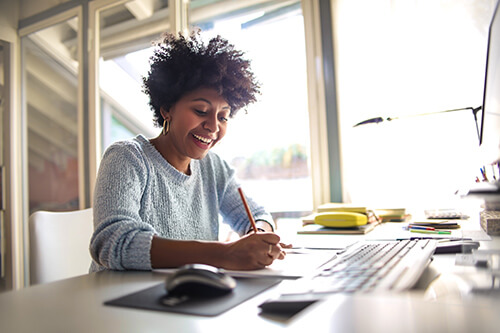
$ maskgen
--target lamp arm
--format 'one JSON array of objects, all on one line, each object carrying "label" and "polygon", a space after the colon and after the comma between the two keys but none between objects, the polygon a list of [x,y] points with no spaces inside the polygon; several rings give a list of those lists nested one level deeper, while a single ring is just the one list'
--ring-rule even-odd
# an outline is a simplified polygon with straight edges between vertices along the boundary
[{"label": "lamp arm", "polygon": [[472,110],[473,116],[475,121],[476,129],[479,141],[480,141],[480,132],[479,125],[477,117],[477,113],[482,110],[482,106],[475,107],[469,107],[453,109],[445,110],[441,111],[424,113],[409,115],[398,117],[388,117],[384,119],[383,117],[377,117],[368,119],[360,122],[354,125],[353,127],[374,123],[378,124],[379,123],[384,121],[390,121],[399,119],[412,117],[432,115],[436,114],[454,112],[468,110]]}]

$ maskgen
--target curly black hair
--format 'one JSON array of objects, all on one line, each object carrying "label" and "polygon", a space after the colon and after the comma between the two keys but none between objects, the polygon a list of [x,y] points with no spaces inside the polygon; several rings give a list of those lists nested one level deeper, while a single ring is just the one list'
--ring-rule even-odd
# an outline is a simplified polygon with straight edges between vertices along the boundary
[{"label": "curly black hair", "polygon": [[235,49],[227,40],[219,36],[213,38],[205,45],[201,40],[200,31],[192,31],[187,39],[182,33],[177,36],[169,33],[163,35],[162,39],[157,43],[153,55],[150,59],[150,69],[147,77],[143,77],[143,90],[149,97],[149,104],[154,113],[155,124],[160,127],[163,125],[163,118],[160,112],[161,107],[168,111],[184,94],[202,87],[213,88],[225,99],[231,108],[230,118],[234,116],[238,110],[256,101],[256,95],[260,93],[260,86],[250,68],[250,61],[243,58],[244,53]]}]

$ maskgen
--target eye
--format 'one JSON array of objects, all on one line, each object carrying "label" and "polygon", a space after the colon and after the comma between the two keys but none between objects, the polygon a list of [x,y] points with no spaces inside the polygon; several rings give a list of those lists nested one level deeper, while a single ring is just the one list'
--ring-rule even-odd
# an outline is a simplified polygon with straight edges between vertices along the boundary
[{"label": "eye", "polygon": [[229,118],[222,116],[218,119],[222,122],[228,122],[229,120]]},{"label": "eye", "polygon": [[203,116],[207,114],[207,112],[203,110],[195,109],[194,108],[195,113],[197,113],[199,115]]}]

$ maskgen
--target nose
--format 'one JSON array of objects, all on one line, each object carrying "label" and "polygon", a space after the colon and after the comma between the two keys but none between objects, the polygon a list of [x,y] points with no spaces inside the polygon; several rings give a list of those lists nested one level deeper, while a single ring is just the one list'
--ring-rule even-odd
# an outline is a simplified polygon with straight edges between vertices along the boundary
[{"label": "nose", "polygon": [[207,118],[204,123],[204,128],[211,132],[212,133],[217,133],[219,130],[219,122],[217,118],[217,115],[215,115]]}]

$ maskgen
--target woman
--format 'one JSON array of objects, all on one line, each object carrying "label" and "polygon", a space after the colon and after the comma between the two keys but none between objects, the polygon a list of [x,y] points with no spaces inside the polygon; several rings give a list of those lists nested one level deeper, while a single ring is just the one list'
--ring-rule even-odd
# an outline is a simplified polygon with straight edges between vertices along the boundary
[{"label": "woman", "polygon": [[[249,198],[248,203],[260,232],[254,233],[238,191],[238,185],[233,169],[209,149],[224,137],[229,120],[240,109],[255,101],[259,90],[248,60],[243,59],[243,54],[219,36],[211,39],[205,46],[198,33],[192,33],[189,38],[167,34],[156,47],[148,76],[144,80],[144,91],[149,96],[155,124],[163,129],[158,137],[149,140],[140,135],[130,140],[115,143],[108,148],[103,157],[96,182],[94,204],[94,220],[95,228],[90,247],[93,260],[91,271],[106,269],[125,270],[149,270],[155,268],[177,267],[189,263],[202,263],[228,269],[248,270],[262,268],[284,257],[279,237],[273,233],[274,224],[269,214]],[[218,241],[219,215],[242,237],[228,243]]]}]

